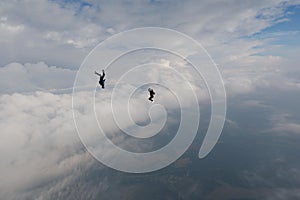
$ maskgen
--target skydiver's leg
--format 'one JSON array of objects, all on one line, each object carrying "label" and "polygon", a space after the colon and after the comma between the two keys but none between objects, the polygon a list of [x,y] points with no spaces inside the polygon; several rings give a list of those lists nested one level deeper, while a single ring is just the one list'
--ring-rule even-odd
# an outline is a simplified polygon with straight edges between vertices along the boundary
[{"label": "skydiver's leg", "polygon": [[105,86],[105,78],[102,83],[102,87],[104,90]]}]

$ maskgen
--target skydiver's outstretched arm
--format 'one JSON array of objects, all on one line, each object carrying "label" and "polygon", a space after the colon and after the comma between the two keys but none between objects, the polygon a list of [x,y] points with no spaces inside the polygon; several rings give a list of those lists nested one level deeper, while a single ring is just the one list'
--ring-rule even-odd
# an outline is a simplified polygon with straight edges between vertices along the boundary
[{"label": "skydiver's outstretched arm", "polygon": [[95,74],[99,76],[101,76],[101,74],[100,74],[95,71]]}]

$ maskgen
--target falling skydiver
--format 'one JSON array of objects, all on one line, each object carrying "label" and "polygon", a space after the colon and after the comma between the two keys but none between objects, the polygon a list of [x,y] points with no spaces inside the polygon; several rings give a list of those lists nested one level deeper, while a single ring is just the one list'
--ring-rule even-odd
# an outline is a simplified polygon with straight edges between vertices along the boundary
[{"label": "falling skydiver", "polygon": [[99,83],[103,89],[105,88],[104,84],[105,82],[105,78],[104,80],[105,74],[104,70],[102,70],[102,75],[98,73],[95,71],[95,74],[99,76],[100,78]]},{"label": "falling skydiver", "polygon": [[155,93],[153,89],[152,88],[148,88],[149,94],[150,92],[150,97],[148,99],[153,102],[153,100]]}]

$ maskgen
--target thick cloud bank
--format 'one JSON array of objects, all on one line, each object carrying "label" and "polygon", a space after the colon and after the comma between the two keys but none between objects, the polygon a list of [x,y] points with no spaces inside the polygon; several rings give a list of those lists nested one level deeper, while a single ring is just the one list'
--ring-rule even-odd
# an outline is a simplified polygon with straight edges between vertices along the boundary
[{"label": "thick cloud bank", "polygon": [[[24,85],[24,89],[30,93],[12,93],[15,86],[4,88],[3,93],[0,97],[0,127],[1,131],[0,152],[1,161],[0,166],[0,174],[2,178],[0,186],[0,195],[6,199],[14,199],[39,197],[47,199],[52,195],[57,195],[62,189],[66,190],[69,184],[73,187],[78,178],[82,177],[95,163],[94,159],[87,153],[79,139],[74,126],[71,103],[71,94],[69,90],[65,94],[51,93],[46,89],[69,87],[69,81],[74,75],[74,71],[48,67],[43,63],[39,63],[40,68],[34,68],[37,64],[29,64],[23,65],[14,63],[2,69],[7,75],[2,78],[15,74],[8,70],[14,68],[16,73],[23,73],[24,82],[28,81],[28,85]],[[244,79],[240,76],[235,79],[231,76],[228,81],[229,98],[254,92],[259,89],[264,90],[275,88],[280,91],[296,91],[299,87],[294,78],[280,85],[275,79],[282,80],[282,76],[277,77],[277,73],[267,73],[269,76],[262,76],[254,81],[247,81],[247,91],[243,84],[238,83],[233,87],[234,81],[253,80],[246,73]],[[118,129],[109,117],[110,109],[109,93],[113,86],[108,85],[108,89],[104,91],[97,90],[96,99],[96,111],[105,122],[102,123],[107,132],[111,132],[114,142],[126,146],[134,147],[132,141],[124,142],[124,137],[117,136]],[[265,131],[271,132],[290,132],[294,134],[298,132],[299,128],[297,123],[288,119],[289,115],[284,115],[280,118],[275,114],[273,126]],[[133,118],[143,124],[148,119],[147,110],[139,109],[133,112]],[[259,107],[263,108],[268,107],[258,101],[250,100],[242,103],[243,108]],[[132,102],[140,107],[146,106],[138,99],[143,99],[147,94],[139,91]],[[89,194],[93,194],[94,186],[86,188],[82,185],[77,188],[87,191],[82,198]],[[52,83],[50,74],[56,74],[56,78],[62,74],[67,77]],[[98,131],[98,126],[87,122],[87,131]],[[86,92],[82,91],[82,106],[93,101],[85,97]],[[167,102],[173,102],[168,93],[164,93],[160,98]],[[120,94],[126,96],[126,91],[132,85],[124,85]],[[164,81],[173,81],[174,77],[162,74]],[[84,108],[74,111],[81,115],[87,115],[92,113],[86,113]],[[228,123],[241,128],[239,122],[229,120]],[[104,180],[99,182],[106,188],[108,183]],[[101,173],[102,165],[97,165],[99,169],[97,173]],[[39,79],[41,73],[45,73],[44,79]],[[178,118],[174,114],[172,121],[176,122]],[[204,88],[198,88],[199,94],[206,94],[200,91]],[[126,104],[120,98],[120,106]],[[33,92],[37,88],[45,91]],[[145,146],[135,146],[135,148],[145,148]],[[166,129],[166,134],[173,129]],[[36,73],[38,69],[42,72]],[[271,79],[267,78],[272,75]]]},{"label": "thick cloud bank", "polygon": [[68,69],[59,68],[54,66],[49,66],[41,61],[40,63],[32,64],[28,63],[23,65],[19,63],[11,63],[5,66],[0,68],[0,82],[1,88],[0,93],[3,94],[8,93],[29,92],[42,90],[51,91],[51,90],[69,88],[71,91],[74,81],[76,72]]}]

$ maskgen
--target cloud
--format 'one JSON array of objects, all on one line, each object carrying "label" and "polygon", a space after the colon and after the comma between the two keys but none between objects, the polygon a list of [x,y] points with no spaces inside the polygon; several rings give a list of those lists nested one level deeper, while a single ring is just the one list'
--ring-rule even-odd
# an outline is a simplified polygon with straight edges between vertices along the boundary
[{"label": "cloud", "polygon": [[[3,139],[0,143],[2,164],[0,166],[1,177],[5,180],[0,187],[2,195],[47,195],[58,192],[63,187],[73,184],[77,176],[81,176],[94,163],[89,154],[84,151],[74,128],[71,109],[71,90],[75,75],[75,71],[52,66],[48,66],[44,63],[30,64],[11,63],[1,69],[1,92],[0,105],[1,109],[0,124]],[[162,81],[163,85],[173,84],[182,91],[186,89],[174,74],[170,73],[170,66],[180,70],[183,75],[187,77],[201,99],[207,101],[207,92],[202,82],[193,79],[191,72],[186,64],[177,60],[169,60],[166,56],[165,59],[156,59],[161,66],[147,74],[147,78]],[[114,142],[126,148],[130,145],[131,150],[151,149],[154,144],[133,145],[133,141],[126,141],[124,137],[119,135],[119,129],[110,117],[109,100],[110,89],[114,87],[114,82],[108,79],[108,89],[96,94],[97,98],[97,113],[99,113],[106,132],[110,133]],[[247,87],[241,85],[239,81],[245,81],[249,74],[245,73],[245,77],[237,77],[233,75],[225,78],[229,85],[228,87],[233,91],[230,95],[235,95],[255,90],[260,84],[250,82]],[[138,99],[144,99],[147,93],[140,90],[135,95],[131,103],[147,109],[140,109],[131,116],[140,123],[144,123],[148,121],[148,107]],[[158,91],[158,98],[173,109],[177,106],[167,92]],[[120,96],[119,107],[114,108],[120,110],[127,102],[123,98],[132,85],[126,83],[120,88]],[[255,77],[258,82],[268,82],[264,84],[266,88],[270,86],[269,81],[264,79],[271,73],[267,71],[265,76]],[[89,104],[92,100],[85,97],[84,90],[81,98],[83,106]],[[87,122],[86,131],[91,132],[96,131],[97,127]],[[75,111],[81,115],[89,115],[84,106]],[[255,101],[248,101],[245,106],[256,106],[261,104]],[[78,167],[83,169],[76,172],[76,176],[72,178],[71,173]],[[233,120],[227,120],[230,126],[238,126]],[[46,188],[40,191],[36,188],[42,186]],[[297,132],[294,125],[289,127]],[[126,124],[125,127],[130,128],[131,124]],[[114,74],[108,74],[112,79]],[[137,79],[143,78],[136,75]],[[171,120],[176,121],[176,116]],[[95,87],[97,77],[95,77]],[[8,194],[4,191],[13,193]]]},{"label": "cloud", "polygon": [[264,132],[272,133],[276,133],[280,135],[287,135],[294,134],[299,135],[300,133],[300,124],[297,119],[296,121],[296,116],[294,116],[290,113],[274,113],[271,117],[270,122],[271,120],[272,127]]},{"label": "cloud", "polygon": [[[3,180],[0,185],[0,196],[10,198],[14,196],[18,199],[27,195],[31,198],[41,195],[51,196],[52,193],[57,193],[62,188],[72,184],[76,181],[76,177],[80,176],[95,163],[80,141],[73,122],[71,93],[52,93],[46,90],[64,86],[68,87],[69,81],[74,75],[74,71],[53,67],[49,67],[43,63],[22,65],[17,63],[13,63],[3,68],[3,85],[7,86],[0,98],[0,125],[1,131],[0,152],[1,161],[0,168],[0,175]],[[96,112],[103,128],[115,144],[137,151],[154,148],[151,141],[141,145],[135,144],[136,140],[128,140],[120,134],[120,130],[113,121],[110,106],[110,96],[111,91],[109,84],[107,89],[96,94]],[[131,99],[129,107],[133,108],[140,107],[142,108],[134,111],[131,117],[141,123],[145,123],[149,119],[148,110],[150,105],[147,99],[148,93],[140,88]],[[121,115],[126,108],[128,91],[133,85],[125,84],[117,91],[118,105],[113,108],[125,122],[124,127],[131,130],[135,122],[126,121],[126,116]],[[86,95],[87,91],[82,90],[80,94],[81,107],[75,107],[75,116],[81,116],[87,120],[90,115],[94,116],[94,112],[85,108],[94,101]],[[176,109],[178,105],[171,93],[157,88],[156,92],[160,94],[154,101],[164,104],[169,110]],[[162,65],[161,79],[170,84],[175,80],[179,88],[185,86],[179,83],[176,76],[170,76],[169,69]],[[86,120],[85,131],[88,135],[99,130],[96,124],[91,124],[95,121]],[[166,131],[165,138],[173,123],[178,123],[178,115],[170,115],[167,123],[173,122],[161,131]],[[24,77],[17,83],[8,82],[15,73],[17,77]],[[106,148],[107,155],[113,155],[114,151]],[[153,120],[154,126],[161,125],[161,121]],[[91,137],[89,141],[93,142],[98,141]],[[187,108],[193,105],[180,105]],[[186,98],[188,93],[183,92]],[[160,114],[153,116],[159,118]],[[22,87],[16,86],[23,83]],[[35,92],[37,88],[41,91]],[[44,74],[43,78],[39,77]]]},{"label": "cloud", "polygon": [[[78,67],[91,48],[111,34],[137,27],[148,26],[160,26],[170,28],[184,32],[203,43],[219,67],[224,78],[228,91],[234,93],[243,93],[253,91],[257,87],[269,84],[265,79],[276,72],[282,75],[287,71],[294,70],[295,63],[285,60],[284,56],[276,55],[264,55],[274,47],[268,42],[277,35],[266,38],[257,38],[249,36],[277,23],[278,19],[283,17],[287,7],[297,2],[269,1],[264,1],[236,3],[235,1],[219,2],[202,1],[200,6],[198,1],[188,1],[182,4],[176,1],[171,3],[167,1],[158,2],[140,1],[135,3],[121,2],[108,2],[88,1],[85,5],[81,2],[33,1],[30,7],[28,3],[22,2],[16,4],[12,1],[3,1],[1,8],[2,13],[0,22],[2,29],[0,42],[3,47],[0,51],[2,65],[4,69],[2,76],[11,77],[10,82],[6,77],[0,79],[5,92],[14,92],[32,91],[34,87],[47,89],[60,87],[65,88],[71,85],[67,83],[72,74],[65,78],[60,78],[68,73],[63,70],[47,74],[53,79],[56,75],[55,81],[48,81],[38,80],[39,84],[32,85],[29,80],[24,80],[25,75],[24,69],[33,70],[33,68],[24,65],[25,69],[7,63],[15,62],[20,63],[43,61],[48,64],[73,69]],[[38,64],[42,68],[46,70],[42,64]],[[39,79],[46,76],[41,75]],[[32,88],[27,90],[22,88]],[[15,76],[13,71],[16,70]]]},{"label": "cloud", "polygon": [[[1,69],[0,122],[1,133],[0,150],[0,156],[2,161],[0,165],[0,174],[3,180],[0,185],[0,195],[4,197],[11,197],[16,195],[16,199],[21,196],[49,195],[58,191],[64,186],[73,184],[77,176],[81,176],[94,162],[84,148],[78,137],[74,124],[72,110],[72,96],[71,92],[75,71],[52,66],[48,66],[44,63],[30,64],[11,63]],[[187,86],[178,74],[173,73],[171,66],[181,71],[181,75],[187,76],[192,86],[203,101],[208,96],[201,96],[205,87],[195,80],[185,63],[158,59],[159,65],[148,73],[142,70],[135,72],[140,76],[131,75],[134,79],[129,78],[129,82],[122,83],[116,90],[117,103],[114,109],[124,123],[122,125],[130,131],[136,130],[132,128],[136,123],[145,124],[149,123],[149,110],[152,104],[147,101],[148,96],[147,87],[138,88],[133,95],[128,106],[126,97],[131,93],[127,92],[135,87],[133,80],[150,79],[149,82],[160,80],[161,85],[173,85],[182,97],[186,99],[180,107],[192,111],[196,110],[191,100],[192,96],[187,90]],[[104,91],[96,88],[95,101],[96,112],[102,127],[114,143],[128,149],[140,152],[157,147],[177,130],[175,125],[179,122],[180,118],[176,112],[179,106],[174,94],[166,89],[158,86],[153,86],[158,95],[155,98],[155,102],[164,105],[168,112],[167,125],[161,127],[163,112],[152,112],[154,118],[152,127],[162,128],[163,133],[159,140],[160,144],[154,144],[158,140],[151,140],[142,144],[136,144],[136,140],[129,140],[122,135],[112,116],[110,104],[110,96],[115,83],[109,78],[115,75],[108,73],[107,87]],[[92,74],[88,77],[95,84],[89,88],[84,88],[78,92],[80,106],[74,108],[75,116],[80,116],[87,120],[90,115],[94,116],[94,111],[86,108],[94,102],[93,97],[86,95],[97,86],[97,77]],[[85,132],[88,136],[98,132],[97,124],[92,121],[86,120],[85,127]],[[133,122],[126,120],[127,116],[122,113],[126,112],[128,107],[131,108],[131,115]],[[113,155],[114,151],[106,150],[108,155]],[[96,139],[92,137],[88,140],[95,143]],[[76,170],[73,179],[71,174]],[[147,134],[146,130],[139,134]],[[77,168],[83,169],[77,172]]]},{"label": "cloud", "polygon": [[18,61],[22,63],[27,62],[34,62],[42,60],[54,64],[58,64],[74,68],[78,67],[87,52],[83,48],[94,46],[100,41],[99,35],[102,31],[101,24],[86,21],[83,17],[79,17],[73,9],[69,8],[63,8],[52,1],[48,1],[44,0],[40,1],[31,0],[26,2],[12,1],[2,1],[0,9],[1,15],[0,27],[1,31],[1,37],[0,42],[2,47],[0,53],[1,57],[1,61],[0,65],[4,65],[8,63]]},{"label": "cloud", "polygon": [[[223,57],[227,57],[227,49],[239,49],[233,41],[239,39],[239,47],[248,46],[252,51],[259,52],[254,41],[248,42],[248,38],[240,39],[259,32],[279,22],[283,16],[287,7],[298,2],[275,1],[247,1],[243,2],[229,1],[224,2],[220,1],[187,1],[183,4],[179,1],[139,1],[132,3],[125,1],[112,2],[108,1],[89,1],[85,3],[78,1],[39,1],[31,0],[27,2],[1,1],[0,29],[1,28],[0,43],[2,47],[0,52],[1,58],[0,65],[5,65],[11,62],[34,62],[42,60],[53,65],[75,68],[79,66],[84,57],[94,46],[114,33],[138,27],[155,26],[171,28],[185,33],[200,41],[206,47],[210,47],[211,52],[223,52]],[[241,62],[245,61],[245,57],[254,58],[250,54],[242,56],[233,54],[229,58],[239,58]]]},{"label": "cloud", "polygon": [[1,95],[0,100],[1,113],[0,115],[1,139],[1,158],[0,171],[2,179],[0,187],[1,194],[8,192],[19,192],[44,185],[58,178],[64,178],[73,171],[76,166],[80,166],[85,162],[90,162],[90,157],[83,149],[74,129],[72,115],[70,107],[71,95],[63,95],[60,96],[49,93],[38,92],[33,95],[24,95],[20,94],[6,95]]},{"label": "cloud", "polygon": [[28,63],[24,64],[16,63],[11,63],[5,66],[0,68],[0,84],[1,88],[0,90],[0,94],[10,93],[27,92],[37,91],[42,90],[47,91],[51,91],[59,90],[67,88],[67,89],[71,90],[75,79],[76,71],[74,71],[53,66],[49,66],[42,62],[34,64]]},{"label": "cloud", "polygon": [[296,199],[300,198],[300,190],[295,188],[296,189],[279,188],[281,189],[277,189],[273,190],[273,191],[269,196],[268,195],[266,199],[271,200],[281,200],[292,199]]},{"label": "cloud", "polygon": [[272,165],[264,163],[260,163],[256,168],[250,171],[244,171],[242,174],[243,179],[252,187],[252,191],[256,191],[256,194],[262,195],[264,199],[274,199],[278,200],[291,199],[296,199],[300,197],[299,187],[298,189],[300,172],[298,167],[288,164],[287,160],[281,159],[277,159],[270,161]]},{"label": "cloud", "polygon": [[300,124],[294,123],[287,123],[285,124],[279,124],[275,127],[271,130],[273,131],[278,132],[285,132],[297,134],[300,134]]}]

